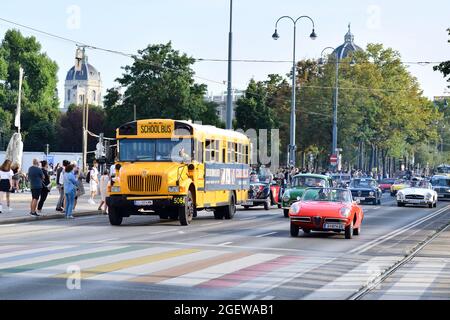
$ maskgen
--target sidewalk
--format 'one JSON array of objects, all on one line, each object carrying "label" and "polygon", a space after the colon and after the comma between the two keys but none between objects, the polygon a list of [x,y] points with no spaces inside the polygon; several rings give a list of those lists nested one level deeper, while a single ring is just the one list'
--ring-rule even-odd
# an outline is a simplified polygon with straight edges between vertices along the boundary
[{"label": "sidewalk", "polygon": [[[59,193],[57,189],[53,188],[45,203],[40,217],[34,217],[29,215],[31,198],[31,192],[18,193],[10,194],[11,204],[12,211],[8,211],[5,198],[2,204],[3,206],[3,210],[0,216],[0,225],[51,219],[57,219],[66,218],[63,213],[55,211],[56,205],[59,198]],[[73,214],[76,217],[90,215],[103,214],[97,210],[100,202],[100,197],[98,194],[95,199],[96,204],[94,205],[88,203],[89,195],[88,196],[89,186],[85,184],[85,189],[87,193],[79,198],[76,208]]]}]

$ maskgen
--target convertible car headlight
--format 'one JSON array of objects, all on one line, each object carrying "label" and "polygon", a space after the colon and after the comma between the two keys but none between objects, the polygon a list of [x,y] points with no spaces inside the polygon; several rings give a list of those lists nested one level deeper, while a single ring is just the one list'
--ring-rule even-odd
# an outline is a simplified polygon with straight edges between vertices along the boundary
[{"label": "convertible car headlight", "polygon": [[295,203],[290,207],[289,214],[292,215],[296,215],[300,214],[300,203]]},{"label": "convertible car headlight", "polygon": [[290,200],[290,194],[288,191],[283,194],[283,199],[282,197],[283,201],[284,201],[286,202]]},{"label": "convertible car headlight", "polygon": [[369,193],[370,196],[374,196],[376,194],[372,191],[370,192]]},{"label": "convertible car headlight", "polygon": [[341,216],[347,218],[350,216],[351,210],[350,208],[345,207],[341,209],[340,212]]},{"label": "convertible car headlight", "polygon": [[432,195],[430,194],[426,194],[425,197],[426,200],[430,200],[432,197]]}]

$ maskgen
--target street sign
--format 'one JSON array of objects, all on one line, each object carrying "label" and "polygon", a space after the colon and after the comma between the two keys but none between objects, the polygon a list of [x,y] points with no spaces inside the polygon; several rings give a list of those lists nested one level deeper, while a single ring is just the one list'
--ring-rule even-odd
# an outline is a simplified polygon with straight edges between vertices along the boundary
[{"label": "street sign", "polygon": [[337,155],[331,155],[330,158],[330,162],[332,165],[336,165],[338,160],[338,159]]}]

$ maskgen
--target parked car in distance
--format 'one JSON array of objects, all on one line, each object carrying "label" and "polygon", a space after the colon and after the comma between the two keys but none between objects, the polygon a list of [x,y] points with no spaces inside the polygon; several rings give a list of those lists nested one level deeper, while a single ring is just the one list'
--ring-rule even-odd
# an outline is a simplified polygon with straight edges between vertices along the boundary
[{"label": "parked car in distance", "polygon": [[352,194],[353,200],[362,202],[369,202],[374,205],[381,204],[382,191],[381,191],[376,180],[372,178],[354,178],[350,183],[349,188]]},{"label": "parked car in distance", "polygon": [[399,207],[403,207],[406,205],[425,205],[432,208],[437,206],[438,196],[437,192],[433,189],[432,185],[428,181],[420,179],[413,178],[411,181],[410,186],[401,190],[397,194],[397,203]]},{"label": "parked car in distance", "polygon": [[301,201],[295,202],[291,207],[289,212],[290,222],[290,233],[292,237],[297,237],[301,228],[307,235],[313,231],[345,233],[345,238],[350,239],[355,235],[360,235],[362,223],[364,216],[363,209],[359,206],[357,201],[353,201],[351,192],[347,189],[327,188],[310,188],[305,191]]},{"label": "parked car in distance", "polygon": [[349,174],[332,174],[331,176],[333,180],[334,183],[335,181],[335,187],[343,188],[347,188],[349,186],[351,179],[351,175]]},{"label": "parked car in distance", "polygon": [[390,192],[391,196],[396,196],[397,192],[402,189],[409,187],[409,182],[405,179],[397,179],[392,186],[391,185]]},{"label": "parked car in distance", "polygon": [[430,181],[432,185],[434,190],[437,192],[439,200],[450,199],[450,177],[446,175],[437,175],[432,177]]},{"label": "parked car in distance", "polygon": [[379,182],[379,186],[383,193],[385,192],[389,192],[391,190],[391,186],[395,183],[396,179],[392,178],[387,178],[383,179]]},{"label": "parked car in distance", "polygon": [[310,174],[300,174],[293,177],[291,182],[284,192],[282,199],[282,206],[284,217],[289,218],[289,209],[293,203],[299,201],[302,197],[304,193],[307,188],[316,187],[323,187],[328,188],[332,187],[332,178],[328,176],[324,175]]}]

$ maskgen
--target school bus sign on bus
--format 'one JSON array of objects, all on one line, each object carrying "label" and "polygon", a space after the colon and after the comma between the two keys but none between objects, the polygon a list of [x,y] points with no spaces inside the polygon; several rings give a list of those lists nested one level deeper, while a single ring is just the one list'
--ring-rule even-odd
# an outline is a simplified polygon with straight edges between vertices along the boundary
[{"label": "school bus sign on bus", "polygon": [[124,218],[133,215],[159,215],[161,219],[178,219],[181,225],[188,225],[200,210],[207,209],[213,211],[216,219],[232,219],[236,211],[236,205],[247,201],[249,182],[249,169],[251,149],[250,140],[243,134],[210,126],[199,125],[190,122],[164,119],[153,119],[149,120],[141,120],[125,124],[117,129],[118,150],[120,170],[116,170],[116,176],[107,199],[110,223],[114,225],[120,225]]}]

